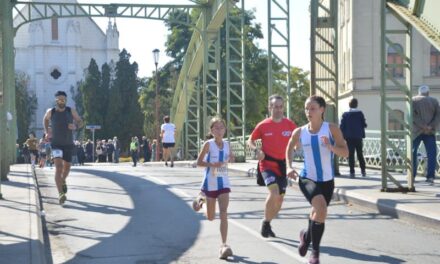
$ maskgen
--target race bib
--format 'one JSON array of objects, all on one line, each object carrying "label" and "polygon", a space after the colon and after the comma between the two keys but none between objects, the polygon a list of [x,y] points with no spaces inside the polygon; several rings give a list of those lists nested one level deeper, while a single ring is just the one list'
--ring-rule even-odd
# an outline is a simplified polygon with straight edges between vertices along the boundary
[{"label": "race bib", "polygon": [[53,158],[62,158],[63,156],[63,151],[59,149],[54,149],[53,148],[52,153]]},{"label": "race bib", "polygon": [[218,168],[213,168],[212,175],[216,177],[226,177],[228,174],[228,169],[227,164],[224,165]]}]

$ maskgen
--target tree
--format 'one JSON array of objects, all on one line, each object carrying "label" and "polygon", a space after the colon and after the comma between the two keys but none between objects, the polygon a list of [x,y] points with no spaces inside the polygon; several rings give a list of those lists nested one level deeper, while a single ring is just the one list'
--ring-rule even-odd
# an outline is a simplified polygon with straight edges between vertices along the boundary
[{"label": "tree", "polygon": [[309,97],[310,93],[310,87],[309,72],[305,72],[302,68],[292,67],[290,71],[290,76],[292,91],[290,95],[291,109],[290,113],[290,117],[298,126],[306,124],[308,122],[304,112],[304,106],[305,100]]},{"label": "tree", "polygon": [[108,133],[110,124],[106,123],[108,120],[106,113],[107,113],[109,98],[109,94],[112,81],[112,70],[109,64],[104,63],[101,68],[101,82],[98,91],[97,95],[97,99],[100,103],[97,107],[99,112],[102,113],[102,123],[103,128],[100,132],[100,137],[108,138],[112,136],[112,135]]},{"label": "tree", "polygon": [[126,148],[128,145],[132,136],[137,136],[142,135],[143,122],[142,113],[139,104],[139,94],[138,92],[139,82],[137,78],[138,68],[138,64],[135,62],[130,64],[130,58],[131,56],[124,48],[119,55],[119,60],[116,64],[116,73],[114,82],[110,89],[106,123],[109,124],[108,131],[110,135],[118,136],[121,142],[122,147]]},{"label": "tree", "polygon": [[[108,103],[102,101],[100,93],[101,81],[101,74],[98,67],[96,61],[92,58],[86,72],[85,80],[80,87],[80,91],[82,95],[83,99],[84,107],[84,121],[86,125],[103,125],[104,121],[104,111],[102,111],[102,105]],[[96,137],[101,138],[102,134],[101,130],[97,130]],[[90,137],[90,132],[86,131],[87,137]]]},{"label": "tree", "polygon": [[18,137],[18,141],[21,145],[28,137],[30,130],[31,123],[35,121],[35,112],[37,108],[38,104],[36,94],[29,92],[27,88],[29,84],[29,76],[22,72],[17,72],[15,75],[15,87],[16,91],[15,95],[16,107],[17,123]]},{"label": "tree", "polygon": [[[76,82],[76,86],[71,85],[70,91],[72,95],[72,100],[74,101],[76,109],[80,117],[84,117],[84,111],[83,96],[80,90],[80,88],[83,84],[83,80]],[[75,138],[79,139],[83,139],[84,137],[85,129],[84,127],[80,129],[75,131],[76,135],[75,134]]]}]

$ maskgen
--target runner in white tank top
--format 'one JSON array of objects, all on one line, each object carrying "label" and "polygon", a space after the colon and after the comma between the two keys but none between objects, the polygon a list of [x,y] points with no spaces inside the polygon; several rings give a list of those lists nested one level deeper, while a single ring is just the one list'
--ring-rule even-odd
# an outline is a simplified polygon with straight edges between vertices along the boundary
[{"label": "runner in white tank top", "polygon": [[328,122],[323,122],[318,133],[312,134],[309,130],[308,125],[301,127],[300,143],[303,150],[304,160],[304,167],[300,174],[301,177],[310,179],[316,182],[323,182],[331,180],[334,178],[334,170],[333,163],[334,155],[328,147],[321,142],[321,138],[325,136],[330,139],[330,144],[334,146],[334,141],[330,131],[329,124]]},{"label": "runner in white tank top", "polygon": [[228,169],[227,162],[229,159],[229,142],[222,140],[224,148],[220,149],[213,138],[207,141],[209,145],[209,152],[205,157],[204,161],[208,163],[214,163],[219,162],[223,163],[221,167],[205,167],[205,177],[202,183],[201,190],[205,192],[220,191],[223,189],[230,188],[230,185],[228,175]]},{"label": "runner in white tank top", "polygon": [[319,96],[310,96],[305,103],[305,113],[309,122],[304,126],[294,130],[286,151],[287,176],[291,178],[296,179],[299,175],[293,166],[292,159],[294,150],[302,147],[304,154],[304,165],[298,183],[301,191],[310,203],[312,208],[309,218],[308,228],[300,231],[298,250],[300,256],[306,256],[310,243],[312,243],[312,252],[309,259],[309,264],[320,264],[319,258],[320,244],[324,231],[325,222],[327,215],[327,208],[330,202],[334,188],[334,183],[333,158],[334,154],[343,157],[348,157],[348,148],[343,138],[342,133],[337,125],[328,123],[323,120],[326,104],[324,99]]},{"label": "runner in white tank top", "polygon": [[226,127],[225,122],[221,119],[215,116],[210,123],[210,132],[213,139],[207,140],[198,156],[197,163],[198,166],[206,167],[200,193],[193,203],[193,209],[198,212],[206,202],[206,218],[211,221],[215,219],[215,214],[216,202],[218,201],[220,216],[220,229],[222,244],[220,247],[219,258],[226,259],[232,255],[232,250],[226,243],[227,239],[228,225],[228,220],[227,211],[229,203],[230,181],[229,183],[227,163],[233,160],[233,155],[230,151],[229,142],[222,140],[226,131]]}]

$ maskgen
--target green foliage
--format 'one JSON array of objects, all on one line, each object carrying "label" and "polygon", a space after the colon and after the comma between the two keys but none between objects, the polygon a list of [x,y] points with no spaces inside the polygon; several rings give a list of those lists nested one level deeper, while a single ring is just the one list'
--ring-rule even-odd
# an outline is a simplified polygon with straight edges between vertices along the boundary
[{"label": "green foliage", "polygon": [[142,135],[143,122],[142,114],[139,103],[139,94],[138,92],[139,82],[137,78],[138,66],[136,62],[130,64],[130,58],[131,56],[124,48],[119,55],[119,60],[116,64],[115,72],[116,72],[113,84],[110,88],[109,99],[106,122],[108,126],[107,130],[110,135],[118,136],[124,149],[129,145],[129,139],[133,136],[137,136]]},{"label": "green foliage", "polygon": [[[87,69],[85,80],[80,87],[80,91],[82,95],[83,99],[84,109],[84,114],[83,118],[86,125],[103,125],[104,112],[101,111],[102,107],[101,104],[105,104],[107,103],[100,100],[99,90],[101,83],[101,74],[98,67],[96,61],[92,58],[89,65]],[[101,138],[101,134],[100,130],[97,130],[95,136],[97,138]],[[91,138],[91,133],[87,129],[86,134],[87,138]]]},{"label": "green foliage", "polygon": [[16,91],[15,95],[16,107],[17,123],[18,137],[18,141],[21,145],[28,137],[30,130],[31,123],[33,122],[35,117],[34,114],[37,108],[38,104],[36,94],[29,92],[27,88],[29,84],[29,76],[22,72],[17,72],[15,75],[15,87]]},{"label": "green foliage", "polygon": [[[83,96],[80,90],[81,85],[83,85],[83,81],[82,80],[78,82],[77,81],[76,86],[72,86],[70,87],[70,91],[72,95],[72,98],[75,104],[76,108],[77,111],[80,117],[84,117],[84,111]],[[85,129],[84,127],[76,131],[76,133],[75,138],[79,139],[83,139],[84,137]]]},{"label": "green foliage", "polygon": [[304,112],[304,106],[305,100],[309,97],[310,93],[310,87],[309,72],[305,72],[300,68],[292,67],[290,73],[291,86],[292,90],[290,98],[291,106],[290,114],[290,118],[299,126],[303,125],[307,123],[307,119]]}]

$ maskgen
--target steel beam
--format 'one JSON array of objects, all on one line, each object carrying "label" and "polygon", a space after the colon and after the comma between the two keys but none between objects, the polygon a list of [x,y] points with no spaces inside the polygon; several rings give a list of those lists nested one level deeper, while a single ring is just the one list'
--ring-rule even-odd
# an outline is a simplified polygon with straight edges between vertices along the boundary
[{"label": "steel beam", "polygon": [[[412,90],[412,35],[413,27],[408,23],[395,11],[395,7],[390,7],[386,0],[382,0],[381,13],[381,89],[380,93],[381,97],[381,161],[382,183],[382,191],[400,191],[404,192],[411,191],[415,191],[414,183],[412,175]],[[394,102],[403,102],[405,105],[405,117],[402,121],[403,131],[388,131],[387,118],[392,112],[392,107],[389,105]],[[404,35],[406,40],[404,51],[398,51],[398,55],[403,59],[403,64],[387,63],[388,47],[395,45],[388,36],[397,34]],[[406,169],[407,173],[407,188],[398,182],[389,172],[390,169]],[[388,28],[387,21],[387,9],[397,18],[405,29]],[[392,160],[388,160],[387,152],[388,147],[403,157],[404,164],[393,164]],[[405,82],[403,83],[391,74],[392,70],[398,68],[403,68],[405,73]],[[398,136],[399,140],[390,141],[389,138]],[[397,187],[389,187],[388,184],[390,180]],[[390,87],[398,87],[391,91]]]},{"label": "steel beam", "polygon": [[[268,0],[268,77],[268,97],[274,93],[273,89],[276,78],[283,80],[277,83],[279,86],[283,86],[286,96],[286,114],[290,119],[290,112],[291,108],[290,101],[291,94],[290,71],[291,66],[290,63],[290,0]],[[276,72],[273,71],[274,62],[281,66],[281,69]]]},{"label": "steel beam", "polygon": [[239,141],[239,147],[233,150],[235,155],[244,161],[246,156],[245,129],[245,124],[246,106],[245,102],[246,98],[245,93],[245,71],[244,32],[244,0],[241,0],[241,8],[236,7],[227,1],[226,32],[226,88],[227,110],[226,123],[227,121],[227,136],[229,142],[233,137],[237,143]]}]

